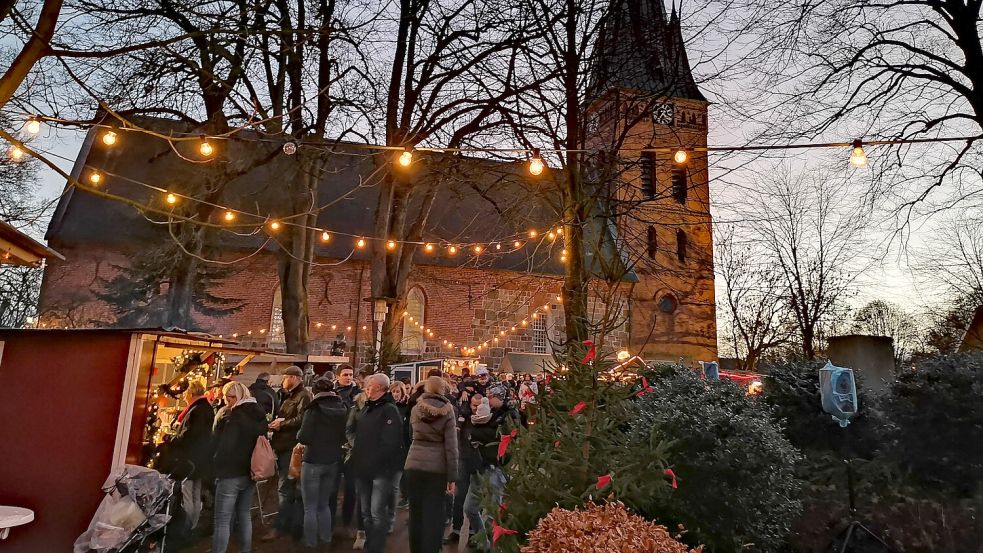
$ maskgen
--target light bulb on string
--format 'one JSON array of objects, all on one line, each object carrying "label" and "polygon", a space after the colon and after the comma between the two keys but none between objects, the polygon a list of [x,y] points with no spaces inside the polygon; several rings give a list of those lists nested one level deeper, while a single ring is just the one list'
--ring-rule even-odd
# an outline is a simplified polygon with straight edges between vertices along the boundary
[{"label": "light bulb on string", "polygon": [[513,246],[516,250],[517,249],[521,248],[522,245],[520,241],[517,241],[513,242]]},{"label": "light bulb on string", "polygon": [[199,153],[206,157],[210,157],[214,152],[214,146],[207,141],[206,137],[202,135],[201,137],[201,141],[199,145]]},{"label": "light bulb on string", "polygon": [[500,243],[496,243],[498,244],[495,244],[495,248],[498,252],[499,251],[502,249],[502,245]]},{"label": "light bulb on string", "polygon": [[227,210],[224,214],[224,220],[227,222],[231,222],[235,220],[236,216],[234,212],[230,210]]},{"label": "light bulb on string", "polygon": [[451,255],[456,255],[458,250],[459,249],[455,246],[451,245],[448,249],[448,253]]},{"label": "light bulb on string", "polygon": [[862,168],[866,167],[868,163],[868,159],[863,147],[861,140],[854,140],[852,147],[852,152],[850,158],[850,164],[857,168]]},{"label": "light bulb on string", "polygon": [[18,146],[12,146],[8,152],[10,159],[16,162],[22,161],[25,155],[25,151]]},{"label": "light bulb on string", "polygon": [[433,244],[429,243],[425,244],[424,249],[426,253],[433,253],[433,252],[435,248]]},{"label": "light bulb on string", "polygon": [[554,240],[555,240],[556,236],[555,232],[551,231],[550,231],[547,236],[551,241]]},{"label": "light bulb on string", "polygon": [[475,245],[477,246],[474,246],[473,250],[476,255],[482,253],[483,250],[481,246],[479,245]]},{"label": "light bulb on string", "polygon": [[687,162],[689,156],[687,151],[682,149],[675,152],[673,160],[678,164],[683,164]]},{"label": "light bulb on string", "polygon": [[101,137],[103,143],[108,146],[112,146],[116,144],[118,140],[118,136],[116,132],[110,130],[103,133],[102,138]]},{"label": "light bulb on string", "polygon": [[92,171],[89,175],[88,179],[91,184],[96,185],[100,184],[102,181],[102,174],[96,171]]},{"label": "light bulb on string", "polygon": [[530,160],[528,168],[531,175],[537,176],[541,175],[547,166],[541,156],[539,148],[534,148],[531,160]]},{"label": "light bulb on string", "polygon": [[366,244],[366,242],[364,238],[358,238],[356,242],[356,247],[360,249],[364,248]]},{"label": "light bulb on string", "polygon": [[32,117],[27,122],[25,127],[28,133],[32,135],[36,135],[40,133],[41,129],[41,122],[38,118]]},{"label": "light bulb on string", "polygon": [[321,239],[323,242],[327,242],[330,240],[331,236],[329,232],[325,231],[321,233]]},{"label": "light bulb on string", "polygon": [[396,248],[396,242],[390,239],[387,243],[387,249],[391,251],[395,250]]},{"label": "light bulb on string", "polygon": [[170,205],[174,205],[178,202],[178,198],[175,194],[171,193],[168,193],[165,198],[166,203]]},{"label": "light bulb on string", "polygon": [[406,147],[403,152],[399,155],[398,160],[399,165],[403,167],[409,167],[413,160],[413,153],[412,148]]},{"label": "light bulb on string", "polygon": [[270,229],[271,229],[275,231],[280,229],[281,225],[281,223],[275,220],[274,220],[269,223]]},{"label": "light bulb on string", "polygon": [[536,238],[538,235],[537,231],[535,229],[531,229],[528,234],[530,238]]}]

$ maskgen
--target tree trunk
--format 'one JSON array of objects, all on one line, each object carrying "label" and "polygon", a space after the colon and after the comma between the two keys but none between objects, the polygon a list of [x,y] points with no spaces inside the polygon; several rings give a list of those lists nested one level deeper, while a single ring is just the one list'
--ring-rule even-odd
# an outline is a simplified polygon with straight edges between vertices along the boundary
[{"label": "tree trunk", "polygon": [[284,236],[278,239],[280,249],[278,253],[278,274],[281,291],[283,325],[287,352],[302,355],[310,354],[310,326],[308,286],[314,254],[316,211],[312,208],[317,205],[318,187],[324,161],[315,157],[299,156],[298,162],[299,170],[297,176],[288,183],[288,204],[290,213],[308,213],[304,216],[292,219],[292,224],[283,226],[280,231]]},{"label": "tree trunk", "polygon": [[62,0],[45,0],[37,24],[28,41],[0,79],[0,108],[4,107],[19,87],[30,71],[50,47],[50,41],[57,25],[62,6]]}]

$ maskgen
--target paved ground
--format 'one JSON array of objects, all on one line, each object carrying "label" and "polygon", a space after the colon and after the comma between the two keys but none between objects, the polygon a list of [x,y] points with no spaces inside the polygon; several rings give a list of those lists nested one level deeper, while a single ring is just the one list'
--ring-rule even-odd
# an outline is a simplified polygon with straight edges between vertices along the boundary
[{"label": "paved ground", "polygon": [[[261,519],[257,509],[253,510],[253,544],[252,553],[304,553],[308,551],[300,543],[288,538],[283,538],[270,542],[263,542],[258,539],[270,528]],[[394,532],[387,541],[386,553],[404,553],[409,551],[408,525],[408,512],[405,508],[398,511]],[[188,553],[211,553],[211,511],[206,509],[199,524],[198,535],[202,537],[192,546],[185,550]],[[352,537],[335,537],[332,553],[348,553],[354,551],[351,547],[353,542]],[[276,510],[276,493],[274,489],[270,492],[263,491],[264,505],[268,513]],[[445,546],[443,553],[465,553],[466,549],[463,543],[457,547]],[[238,553],[234,540],[227,553]]]}]

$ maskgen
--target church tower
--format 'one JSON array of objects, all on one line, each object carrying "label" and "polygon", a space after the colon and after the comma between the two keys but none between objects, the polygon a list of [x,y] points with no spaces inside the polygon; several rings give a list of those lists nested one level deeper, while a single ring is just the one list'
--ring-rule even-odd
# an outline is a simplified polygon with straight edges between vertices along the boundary
[{"label": "church tower", "polygon": [[707,101],[695,83],[684,47],[680,21],[674,5],[668,15],[661,0],[613,0],[594,54],[588,107],[589,142],[594,148],[618,152],[618,173],[614,192],[617,224],[622,254],[638,278],[630,296],[629,351],[647,360],[682,361],[689,365],[717,359],[712,233],[707,152],[693,150],[708,146]]}]

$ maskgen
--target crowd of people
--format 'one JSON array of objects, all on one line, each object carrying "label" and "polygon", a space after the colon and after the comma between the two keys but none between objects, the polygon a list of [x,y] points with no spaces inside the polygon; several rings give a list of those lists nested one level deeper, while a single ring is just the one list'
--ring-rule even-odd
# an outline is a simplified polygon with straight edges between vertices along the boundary
[{"label": "crowd of people", "polygon": [[[178,419],[179,428],[172,446],[176,456],[185,456],[200,469],[182,485],[183,508],[193,528],[200,518],[202,481],[214,478],[214,508],[213,553],[225,553],[233,533],[240,552],[250,552],[252,543],[251,509],[256,488],[251,465],[258,438],[267,435],[276,459],[279,507],[272,527],[260,540],[296,539],[311,551],[329,551],[334,537],[344,535],[356,538],[353,547],[371,553],[382,553],[394,528],[398,508],[408,507],[410,553],[437,553],[443,546],[465,540],[470,551],[488,551],[491,544],[477,536],[488,524],[482,492],[492,494],[490,505],[499,505],[506,481],[504,466],[509,456],[498,457],[499,438],[522,425],[535,424],[538,384],[532,375],[495,377],[482,365],[473,374],[449,375],[435,369],[412,388],[407,381],[392,381],[383,373],[357,374],[346,364],[307,383],[299,366],[287,367],[278,389],[270,386],[270,375],[264,372],[249,386],[234,381],[223,386],[217,406],[210,404],[201,385],[193,382],[187,392],[188,406]],[[461,537],[465,519],[469,535]]]}]

